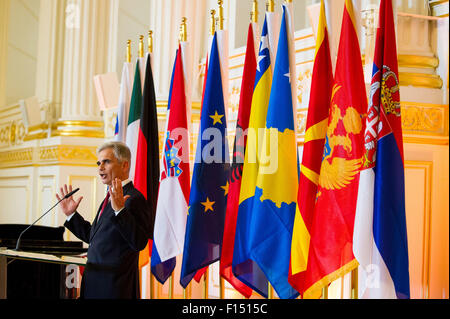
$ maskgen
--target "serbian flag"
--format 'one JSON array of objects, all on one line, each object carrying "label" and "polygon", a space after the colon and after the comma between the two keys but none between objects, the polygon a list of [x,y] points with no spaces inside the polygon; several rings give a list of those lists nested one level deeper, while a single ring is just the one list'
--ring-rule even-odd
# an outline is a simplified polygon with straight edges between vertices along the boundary
[{"label": "serbian flag", "polygon": [[220,259],[222,243],[229,182],[229,162],[228,143],[226,135],[226,124],[219,56],[216,36],[214,36],[209,62],[208,73],[203,106],[201,112],[200,125],[194,169],[189,200],[189,207],[186,227],[180,283],[185,288],[198,270]]},{"label": "serbian flag", "polygon": [[189,142],[185,80],[183,72],[183,60],[182,47],[180,43],[177,53],[172,76],[167,113],[167,123],[162,160],[161,173],[155,223],[154,238],[151,264],[152,272],[157,280],[163,284],[173,272],[176,264],[176,258],[183,250],[190,189]]},{"label": "serbian flag", "polygon": [[[353,252],[360,265],[359,298],[397,298],[405,299],[410,297],[408,246],[405,211],[404,165],[402,130],[395,29],[391,0],[381,0],[379,14],[379,23],[377,32],[372,79],[364,140],[365,144],[365,152],[359,187],[355,223]],[[365,279],[370,275],[370,280]]]},{"label": "serbian flag", "polygon": [[318,186],[317,199],[313,215],[308,263],[304,286],[305,291],[303,297],[308,298],[320,296],[321,289],[330,283],[358,266],[357,262],[353,254],[353,230],[359,179],[359,173],[364,153],[363,141],[365,124],[364,115],[367,109],[367,103],[359,43],[355,27],[352,0],[346,0],[344,10],[336,67],[334,84],[332,89],[330,110]]},{"label": "serbian flag", "polygon": [[329,42],[326,22],[324,1],[322,0],[321,5],[318,30],[317,34],[315,58],[312,77],[310,98],[307,118],[302,160],[300,171],[299,187],[297,196],[298,204],[295,217],[291,249],[291,264],[289,276],[289,282],[298,292],[303,293],[303,284],[304,276],[308,263],[310,236],[321,163],[327,127],[333,79]]},{"label": "serbian flag", "polygon": [[[151,211],[150,230],[149,239],[153,239],[153,232],[154,218],[156,210],[156,202],[158,194],[159,176],[159,147],[156,99],[151,64],[151,54],[147,54],[142,102],[139,119],[139,126],[137,142],[134,183],[136,188],[143,194],[147,201]],[[148,249],[152,246],[151,240],[144,250],[140,252],[139,265],[141,267],[148,263],[151,253]]]},{"label": "serbian flag", "polygon": [[252,23],[249,23],[247,45],[243,73],[240,96],[238,116],[236,126],[236,135],[234,143],[233,162],[230,175],[226,216],[225,221],[223,242],[220,266],[220,272],[222,277],[232,284],[234,288],[247,298],[251,296],[252,290],[236,278],[232,272],[232,264],[235,232],[236,226],[243,167],[246,143],[246,137],[244,133],[248,128],[255,78],[256,70],[256,58]]}]

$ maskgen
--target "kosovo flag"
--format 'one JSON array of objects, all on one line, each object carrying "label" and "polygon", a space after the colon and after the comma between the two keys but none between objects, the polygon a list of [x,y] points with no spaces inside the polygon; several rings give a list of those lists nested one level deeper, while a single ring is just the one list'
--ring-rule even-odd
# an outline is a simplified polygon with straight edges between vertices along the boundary
[{"label": "kosovo flag", "polygon": [[249,238],[251,250],[250,255],[264,273],[280,298],[294,298],[298,296],[298,292],[288,283],[292,233],[297,201],[298,181],[298,162],[293,103],[291,91],[291,68],[295,67],[289,63],[287,8],[283,5],[283,14],[280,31],[277,53],[263,141],[262,157],[260,162],[253,205],[253,219],[250,231],[251,235]]},{"label": "kosovo flag", "polygon": [[185,289],[198,270],[220,259],[222,243],[229,182],[230,161],[226,133],[226,122],[219,56],[217,42],[217,37],[215,34],[212,44],[204,100],[202,107],[196,156],[189,200],[189,205],[180,282]]}]

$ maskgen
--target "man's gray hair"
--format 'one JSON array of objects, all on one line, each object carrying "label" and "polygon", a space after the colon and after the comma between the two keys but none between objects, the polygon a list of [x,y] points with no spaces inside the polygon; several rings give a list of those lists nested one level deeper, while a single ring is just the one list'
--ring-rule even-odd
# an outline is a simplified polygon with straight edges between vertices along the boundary
[{"label": "man's gray hair", "polygon": [[130,150],[127,145],[122,142],[116,141],[111,141],[105,143],[98,147],[97,151],[97,155],[102,151],[106,149],[112,149],[113,151],[114,156],[116,157],[119,162],[128,161],[131,165],[131,154]]}]

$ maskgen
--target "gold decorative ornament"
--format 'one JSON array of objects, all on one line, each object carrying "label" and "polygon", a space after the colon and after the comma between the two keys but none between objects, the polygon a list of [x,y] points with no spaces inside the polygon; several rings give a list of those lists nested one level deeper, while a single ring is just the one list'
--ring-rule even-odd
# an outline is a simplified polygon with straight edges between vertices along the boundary
[{"label": "gold decorative ornament", "polygon": [[127,63],[131,63],[131,56],[132,58],[131,49],[131,40],[127,40],[127,48],[126,59]]},{"label": "gold decorative ornament", "polygon": [[142,58],[144,57],[144,45],[143,41],[144,37],[143,35],[140,35],[139,40],[139,57]]},{"label": "gold decorative ornament", "polygon": [[274,0],[268,0],[266,3],[266,11],[269,12],[274,12]]},{"label": "gold decorative ornament", "polygon": [[182,20],[180,27],[180,42],[186,42],[187,40],[187,27],[186,23],[187,19],[186,17],[183,17]]},{"label": "gold decorative ornament", "polygon": [[150,30],[148,32],[148,51],[149,53],[153,53],[153,32],[154,31]]},{"label": "gold decorative ornament", "polygon": [[214,35],[215,33],[215,11],[216,10],[212,9],[210,11],[210,35]]},{"label": "gold decorative ornament", "polygon": [[253,0],[253,3],[251,15],[251,21],[254,23],[258,23],[258,2],[257,0]]},{"label": "gold decorative ornament", "polygon": [[224,23],[223,6],[223,2],[222,0],[218,0],[218,30],[223,30],[224,28]]}]

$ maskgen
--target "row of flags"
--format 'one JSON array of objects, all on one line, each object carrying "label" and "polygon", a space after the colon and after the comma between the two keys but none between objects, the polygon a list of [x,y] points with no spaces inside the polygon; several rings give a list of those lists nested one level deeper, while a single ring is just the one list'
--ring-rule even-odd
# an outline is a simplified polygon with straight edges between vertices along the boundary
[{"label": "row of flags", "polygon": [[[336,68],[333,76],[328,34],[323,0],[321,5],[309,104],[302,158],[298,154],[296,134],[296,86],[292,3],[284,3],[279,33],[274,31],[274,13],[266,13],[258,50],[255,41],[255,23],[249,25],[235,137],[231,162],[228,148],[227,127],[227,76],[223,61],[227,59],[227,35],[218,30],[210,40],[203,91],[199,130],[192,176],[189,160],[190,142],[190,96],[186,42],[181,42],[177,51],[172,73],[162,154],[159,159],[159,149],[155,91],[151,70],[151,54],[136,63],[133,86],[131,64],[124,63],[115,138],[126,142],[134,155],[131,175],[137,187],[148,200],[154,217],[153,239],[140,255],[140,265],[147,264],[151,255],[151,272],[160,283],[164,283],[173,273],[178,255],[182,254],[180,283],[185,289],[194,277],[198,281],[210,264],[220,260],[220,275],[248,299],[254,291],[264,297],[269,297],[270,284],[280,298],[319,298],[323,289],[333,281],[360,266],[359,296],[365,298],[410,298],[409,273],[404,191],[404,168],[397,58],[392,0],[381,0],[372,81],[368,104],[366,95],[360,50],[351,0],[346,0],[344,10]],[[140,80],[145,73],[143,88]]]}]

